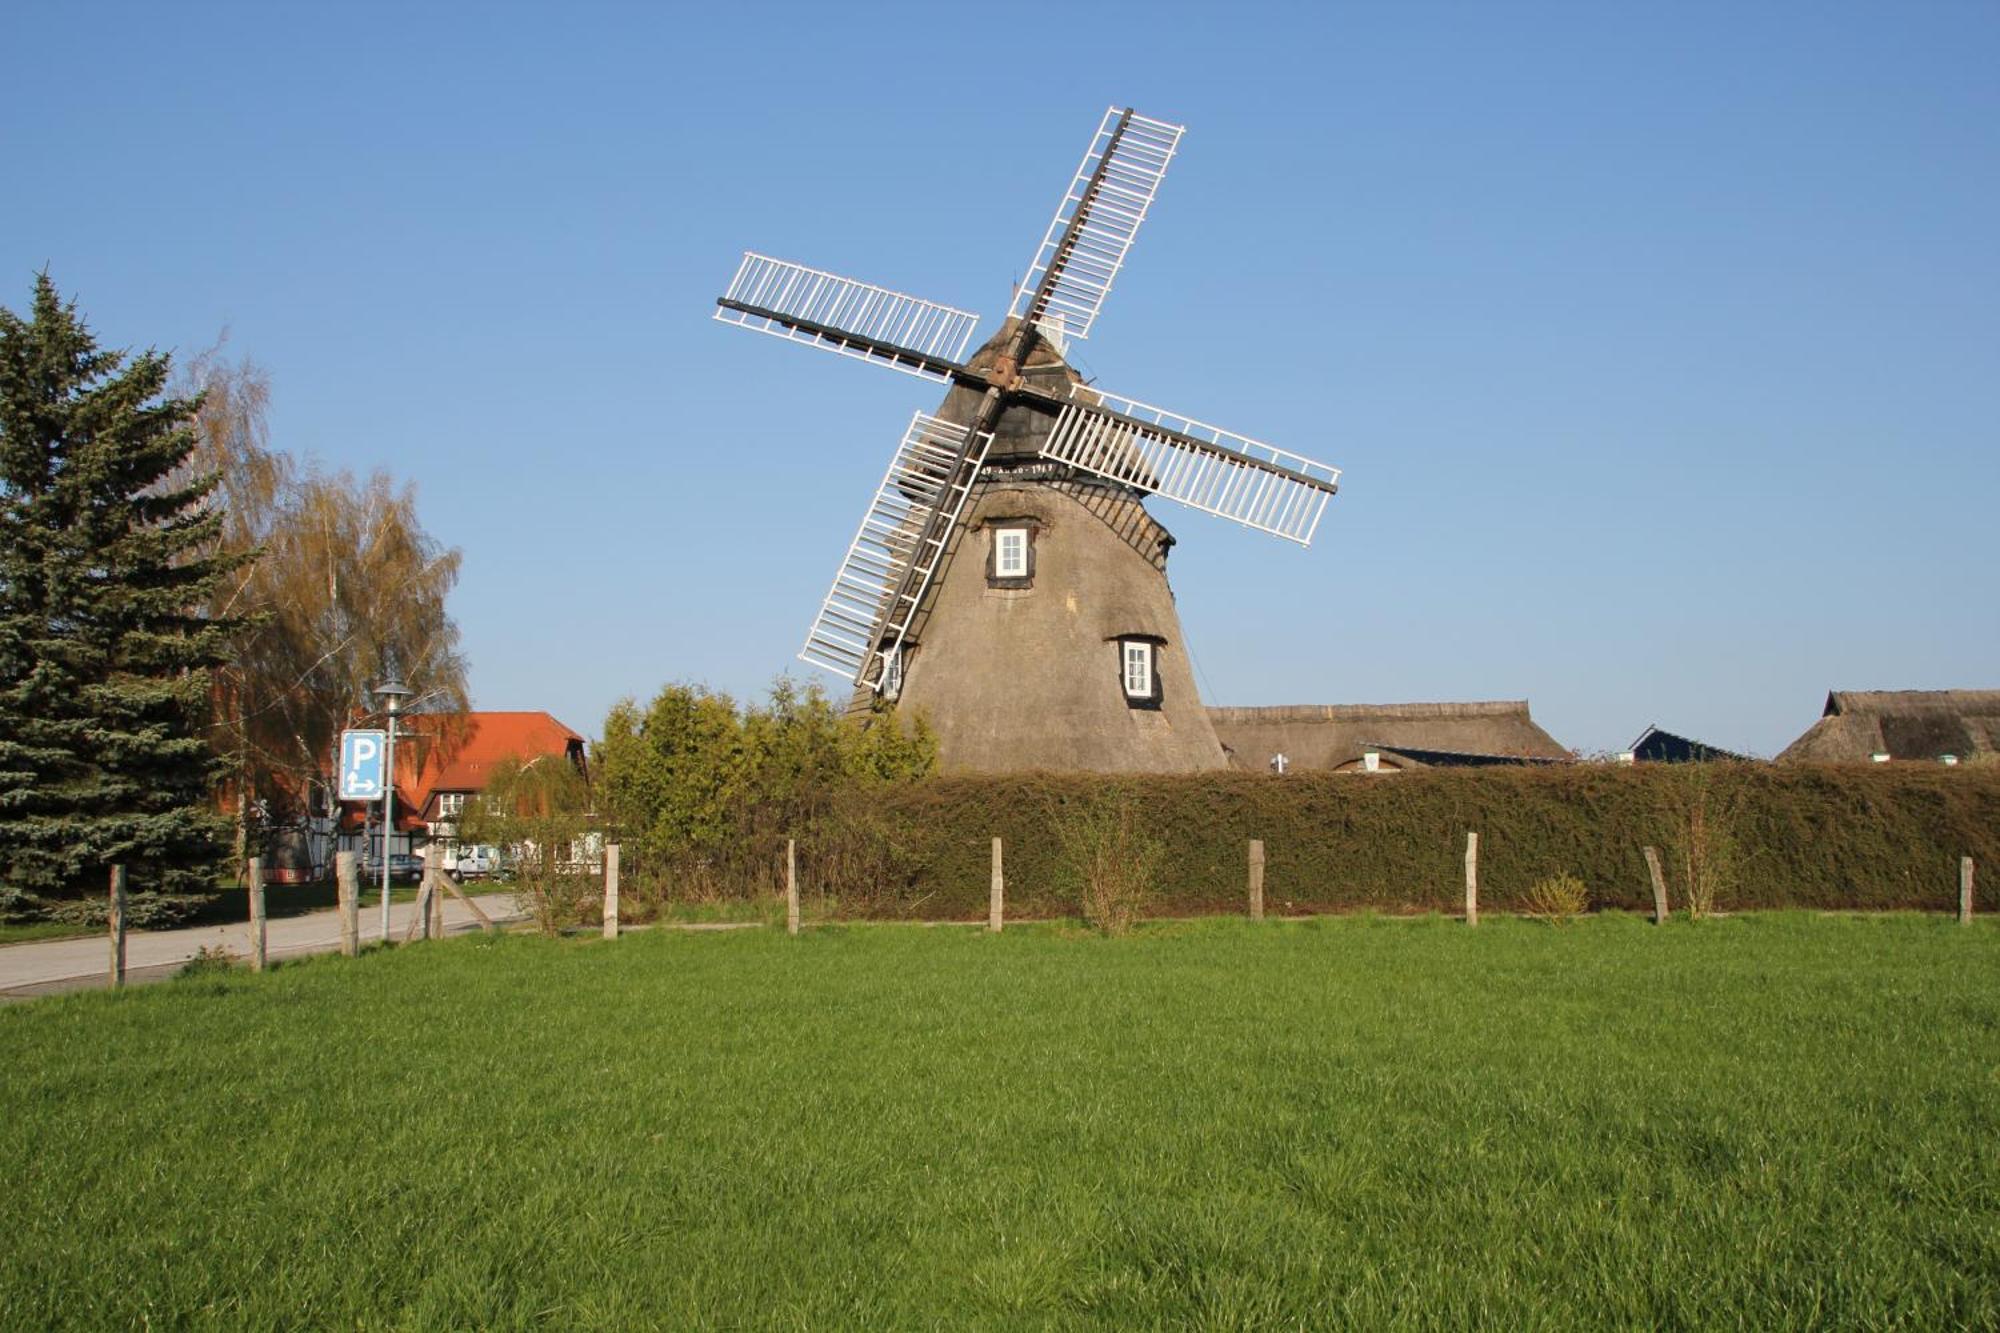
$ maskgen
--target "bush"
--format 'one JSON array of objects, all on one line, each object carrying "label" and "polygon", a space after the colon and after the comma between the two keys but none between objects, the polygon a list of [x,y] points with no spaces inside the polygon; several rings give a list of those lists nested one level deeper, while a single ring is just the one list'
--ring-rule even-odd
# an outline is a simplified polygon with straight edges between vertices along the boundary
[{"label": "bush", "polygon": [[[1075,885],[1063,876],[1064,849],[1048,815],[1119,787],[1130,793],[1136,827],[1166,848],[1152,891],[1154,912],[1241,912],[1245,842],[1260,837],[1267,843],[1266,895],[1280,911],[1455,912],[1462,903],[1464,832],[1480,831],[1482,906],[1518,912],[1530,887],[1555,865],[1585,881],[1597,909],[1651,910],[1651,889],[1641,849],[1650,844],[1665,853],[1672,882],[1685,893],[1691,778],[1683,766],[1576,765],[1541,769],[1429,770],[1393,775],[1219,773],[1167,776],[1025,775],[942,777],[854,792],[832,803],[817,835],[800,837],[801,875],[862,916],[976,920],[985,912],[991,837],[1005,839],[1010,917],[1063,916],[1076,912]],[[1955,903],[1958,857],[2000,865],[2000,769],[1934,766],[1705,764],[1705,827],[1691,846],[1705,851],[1706,882],[1729,908],[1946,909]],[[863,826],[881,841],[880,855],[839,869],[826,856],[836,834]],[[1718,811],[1735,852],[1724,868],[1717,862]],[[762,855],[781,868],[782,842]]]},{"label": "bush", "polygon": [[1672,843],[1679,861],[1682,898],[1691,921],[1707,918],[1737,889],[1741,856],[1736,830],[1736,803],[1741,794],[1726,796],[1716,792],[1711,764],[1676,765],[1674,789],[1679,805]]},{"label": "bush", "polygon": [[877,885],[901,881],[909,870],[899,856],[899,828],[872,816],[870,798],[928,774],[934,762],[935,741],[919,719],[906,726],[891,712],[879,713],[865,729],[851,724],[816,685],[803,689],[780,677],[765,704],[741,707],[731,698],[696,686],[670,685],[643,709],[629,699],[612,708],[593,756],[597,804],[623,845],[637,900],[648,910],[676,901],[762,900],[783,892],[782,867],[786,839],[800,841],[802,891],[826,896],[836,883],[854,888],[841,896],[871,904]]},{"label": "bush", "polygon": [[1566,925],[1589,910],[1589,894],[1582,880],[1564,871],[1555,876],[1542,879],[1531,885],[1523,896],[1522,907],[1525,914],[1559,925]]},{"label": "bush", "polygon": [[1052,811],[1049,823],[1061,848],[1063,878],[1071,885],[1084,920],[1105,935],[1124,935],[1138,919],[1150,899],[1166,848],[1142,828],[1138,802],[1131,790],[1116,786]]},{"label": "bush", "polygon": [[224,946],[204,946],[174,974],[176,978],[194,978],[234,971],[238,965],[234,957]]}]

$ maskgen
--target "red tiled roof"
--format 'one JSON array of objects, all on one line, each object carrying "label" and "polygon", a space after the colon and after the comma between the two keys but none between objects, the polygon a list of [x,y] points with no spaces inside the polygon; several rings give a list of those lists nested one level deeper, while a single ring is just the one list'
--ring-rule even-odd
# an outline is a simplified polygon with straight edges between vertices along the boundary
[{"label": "red tiled roof", "polygon": [[[526,712],[473,712],[454,718],[411,717],[407,723],[410,732],[420,736],[448,736],[444,745],[432,740],[397,749],[397,784],[399,800],[410,797],[415,811],[426,810],[435,794],[442,791],[476,792],[483,790],[496,766],[507,760],[527,761],[544,756],[565,757],[574,746],[580,758],[583,737],[544,711]],[[459,725],[464,730],[455,737],[448,734]]]}]

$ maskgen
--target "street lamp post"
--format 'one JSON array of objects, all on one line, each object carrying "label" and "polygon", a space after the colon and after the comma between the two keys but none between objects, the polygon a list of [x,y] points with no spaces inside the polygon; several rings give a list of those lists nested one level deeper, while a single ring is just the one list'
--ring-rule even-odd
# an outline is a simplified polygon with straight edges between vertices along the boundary
[{"label": "street lamp post", "polygon": [[382,703],[388,718],[384,760],[384,767],[381,924],[384,943],[390,940],[390,911],[391,865],[390,841],[393,830],[394,806],[395,746],[397,734],[397,721],[403,699],[412,691],[398,680],[392,678],[375,687],[372,692]]}]

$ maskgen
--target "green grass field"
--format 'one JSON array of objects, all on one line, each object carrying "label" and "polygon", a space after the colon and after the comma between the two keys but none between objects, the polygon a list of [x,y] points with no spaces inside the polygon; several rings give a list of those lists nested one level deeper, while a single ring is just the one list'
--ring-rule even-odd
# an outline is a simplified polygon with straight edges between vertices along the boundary
[{"label": "green grass field", "polygon": [[1930,918],[1751,917],[1659,929],[1619,916],[1564,929],[1500,919],[1472,931],[1440,919],[1161,924],[1116,941],[1045,925],[993,938],[959,928],[829,927],[792,941],[778,932],[646,933],[615,943],[482,938],[0,1008],[0,1327],[525,1327],[861,1326],[1994,1327],[2000,1324],[2000,929]]}]

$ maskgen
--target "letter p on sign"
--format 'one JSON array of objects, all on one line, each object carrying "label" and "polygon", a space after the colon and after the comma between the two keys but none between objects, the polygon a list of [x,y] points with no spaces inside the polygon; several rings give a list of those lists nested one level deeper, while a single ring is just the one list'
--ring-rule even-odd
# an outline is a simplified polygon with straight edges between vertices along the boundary
[{"label": "letter p on sign", "polygon": [[383,768],[385,733],[378,730],[350,730],[342,732],[339,771],[339,799],[346,801],[371,801],[380,799],[384,795],[385,779]]}]

